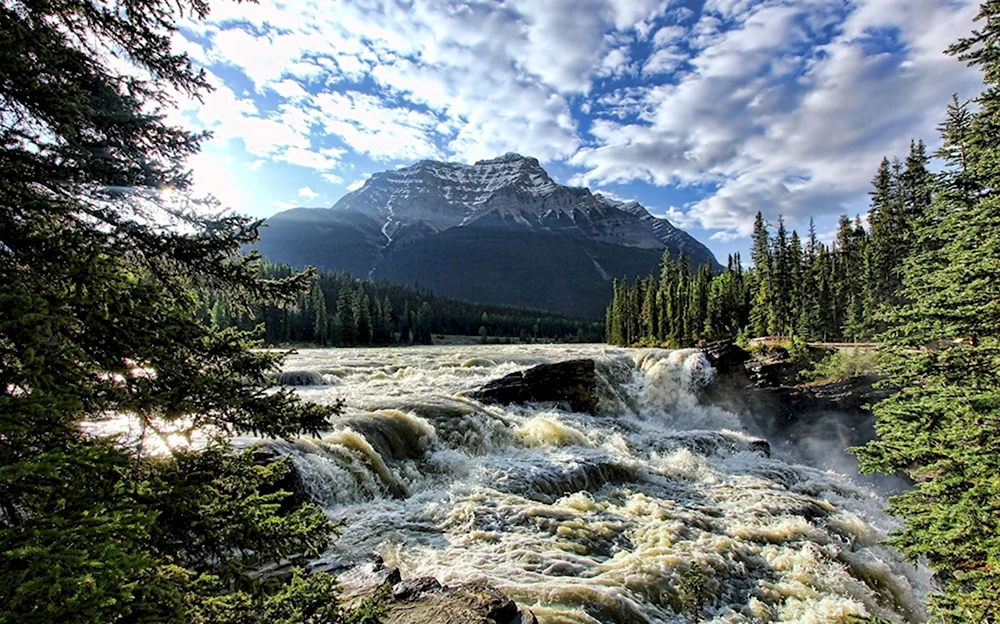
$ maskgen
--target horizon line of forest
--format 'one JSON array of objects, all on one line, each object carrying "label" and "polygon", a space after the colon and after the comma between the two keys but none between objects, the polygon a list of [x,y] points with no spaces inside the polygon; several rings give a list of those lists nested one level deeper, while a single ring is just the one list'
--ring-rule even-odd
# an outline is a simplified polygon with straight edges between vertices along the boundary
[{"label": "horizon line of forest", "polygon": [[[818,240],[812,218],[804,241],[795,229],[789,233],[780,215],[773,235],[759,210],[754,221],[750,267],[744,267],[739,253],[729,255],[725,269],[716,273],[708,263],[694,269],[682,251],[677,257],[665,249],[659,276],[614,279],[604,323],[537,309],[480,303],[438,296],[426,289],[356,278],[345,272],[316,271],[308,289],[289,305],[257,304],[239,310],[219,291],[204,292],[199,300],[199,317],[219,328],[235,327],[250,332],[261,326],[260,337],[268,347],[300,343],[337,347],[431,344],[433,335],[479,336],[481,344],[504,341],[603,342],[618,346],[665,346],[682,349],[706,341],[733,339],[742,344],[755,337],[787,336],[809,341],[869,341],[887,328],[879,311],[899,303],[903,264],[913,233],[912,223],[930,206],[932,178],[924,141],[913,141],[906,160],[883,158],[875,176],[866,230],[860,216],[841,215],[835,240],[828,245]],[[260,274],[267,279],[284,279],[296,272],[290,266],[262,261]]]},{"label": "horizon line of forest", "polygon": [[[219,329],[234,327],[244,331],[257,331],[265,345],[276,346],[304,343],[325,347],[347,347],[431,344],[433,335],[478,336],[481,343],[520,342],[599,342],[603,340],[603,324],[600,320],[579,318],[543,310],[473,302],[439,296],[429,290],[382,281],[367,280],[354,277],[347,272],[334,272],[315,270],[307,291],[299,293],[293,302],[285,304],[257,303],[236,310],[223,291],[209,289],[199,297],[198,316]],[[260,267],[261,278],[282,280],[297,273],[291,266],[263,261]]]},{"label": "horizon line of forest", "polygon": [[867,231],[859,214],[852,220],[845,214],[840,217],[835,239],[829,246],[817,239],[812,218],[804,241],[794,229],[789,234],[780,215],[773,236],[760,211],[756,214],[752,236],[751,267],[744,268],[739,253],[729,256],[725,270],[716,273],[708,264],[694,269],[683,253],[676,257],[665,251],[659,276],[614,280],[613,297],[604,319],[607,343],[620,346],[652,346],[689,347],[700,342],[731,338],[742,344],[755,337],[772,336],[796,337],[806,341],[843,342],[871,340],[888,328],[881,312],[899,303],[904,261],[915,241],[914,225],[931,204],[933,176],[927,171],[929,162],[924,141],[912,141],[906,160],[883,158],[873,179]]}]

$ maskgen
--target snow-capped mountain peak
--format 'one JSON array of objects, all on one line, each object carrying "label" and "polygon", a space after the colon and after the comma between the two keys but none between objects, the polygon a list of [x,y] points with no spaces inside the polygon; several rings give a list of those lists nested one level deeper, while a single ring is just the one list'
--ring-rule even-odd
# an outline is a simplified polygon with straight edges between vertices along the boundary
[{"label": "snow-capped mountain peak", "polygon": [[655,270],[664,249],[686,252],[694,265],[717,263],[708,249],[664,219],[654,217],[639,202],[625,202],[555,182],[537,160],[514,153],[469,164],[424,160],[407,167],[373,174],[360,189],[346,195],[330,209],[293,209],[270,218],[258,246],[271,259],[298,265],[310,264],[334,270],[347,270],[358,276],[425,285],[460,298],[530,306],[596,316],[605,308],[611,277],[647,275]]},{"label": "snow-capped mountain peak", "polygon": [[571,187],[556,183],[536,159],[511,152],[498,157],[468,164],[423,160],[404,168],[376,173],[359,189],[341,199],[332,209],[364,214],[378,223],[386,248],[406,232],[439,232],[455,227],[489,226],[494,227],[516,227],[578,235],[595,241],[649,249],[675,247],[697,255],[710,255],[705,248],[662,218],[653,217],[639,202],[616,200],[585,188]]}]

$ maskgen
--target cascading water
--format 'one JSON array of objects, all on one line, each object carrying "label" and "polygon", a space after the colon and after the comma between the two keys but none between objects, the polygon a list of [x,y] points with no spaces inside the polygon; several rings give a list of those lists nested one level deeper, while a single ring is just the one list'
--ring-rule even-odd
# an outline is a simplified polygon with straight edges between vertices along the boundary
[{"label": "cascading water", "polygon": [[[928,581],[926,574],[904,563],[896,552],[879,543],[896,523],[882,513],[880,496],[842,475],[795,463],[791,457],[771,457],[766,444],[746,434],[740,416],[698,402],[697,390],[714,372],[699,351],[629,351],[593,346],[485,346],[360,350],[306,350],[288,359],[288,370],[313,371],[327,383],[298,389],[304,398],[322,403],[344,398],[348,409],[332,431],[318,439],[273,444],[290,455],[309,496],[345,525],[328,557],[349,560],[377,551],[406,577],[433,576],[445,583],[485,579],[534,612],[542,623],[645,622],[837,622],[860,616],[899,622],[924,620],[921,601]],[[535,364],[589,356],[598,362],[600,408],[597,415],[574,413],[551,406],[483,406],[466,396],[489,380]]]}]

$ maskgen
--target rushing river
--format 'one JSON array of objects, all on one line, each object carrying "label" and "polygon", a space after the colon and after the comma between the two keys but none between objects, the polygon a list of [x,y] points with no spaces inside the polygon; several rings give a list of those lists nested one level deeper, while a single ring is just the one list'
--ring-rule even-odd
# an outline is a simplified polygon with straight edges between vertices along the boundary
[{"label": "rushing river", "polygon": [[[899,622],[924,620],[921,604],[928,578],[880,543],[897,524],[880,511],[884,503],[876,493],[842,475],[801,464],[779,451],[769,458],[735,413],[699,404],[696,389],[711,380],[713,372],[699,351],[633,351],[597,346],[520,345],[341,350],[303,350],[287,359],[285,369],[316,372],[326,384],[299,388],[302,398],[322,404],[344,399],[346,411],[330,432],[319,438],[276,443],[292,457],[310,496],[345,525],[328,558],[356,558],[376,551],[408,577],[433,576],[444,583],[485,579],[534,612],[541,622],[838,622],[862,615]],[[487,381],[536,364],[581,357],[597,360],[601,409],[597,416],[568,412],[553,405],[488,407],[467,396]]]}]

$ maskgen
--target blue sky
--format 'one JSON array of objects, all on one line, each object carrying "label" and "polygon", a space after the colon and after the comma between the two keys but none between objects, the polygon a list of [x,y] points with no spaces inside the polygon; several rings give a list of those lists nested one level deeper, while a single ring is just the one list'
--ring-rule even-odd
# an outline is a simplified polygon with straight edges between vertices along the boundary
[{"label": "blue sky", "polygon": [[480,2],[449,0],[260,0],[260,4],[215,3],[208,21],[184,24],[175,42],[206,70],[216,88],[204,101],[182,104],[174,120],[215,134],[192,163],[198,191],[209,192],[238,211],[264,218],[291,206],[329,206],[373,172],[410,164],[424,158],[469,162],[513,151],[539,158],[555,180],[635,200],[706,242],[722,260],[731,251],[746,252],[753,216],[758,209],[773,223],[780,213],[791,227],[804,231],[813,216],[821,234],[832,233],[837,214],[866,212],[870,182],[883,155],[905,156],[911,138],[922,138],[936,148],[936,129],[951,94],[972,98],[981,84],[976,73],[942,53],[948,44],[971,30],[977,0],[495,0]]}]

